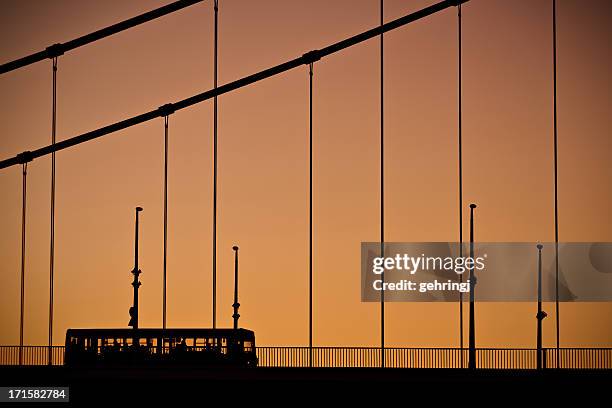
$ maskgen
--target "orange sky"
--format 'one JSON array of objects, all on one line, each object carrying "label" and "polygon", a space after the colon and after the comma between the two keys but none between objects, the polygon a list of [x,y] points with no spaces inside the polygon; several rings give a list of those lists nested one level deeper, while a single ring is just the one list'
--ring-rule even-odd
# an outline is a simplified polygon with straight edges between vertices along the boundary
[{"label": "orange sky", "polygon": [[[219,98],[218,318],[221,326],[231,325],[233,243],[241,247],[240,325],[256,330],[259,345],[306,345],[308,340],[308,67],[302,67]],[[483,241],[553,241],[551,1],[472,0],[464,6],[464,200],[477,203],[477,239]],[[142,327],[161,326],[163,204],[163,119],[157,120],[57,153],[55,342],[61,344],[67,327],[126,327],[132,298],[131,278],[134,206],[144,206],[142,220],[140,314]],[[377,345],[379,340],[379,305],[360,302],[360,242],[379,239],[379,79],[378,40],[373,40],[316,62],[314,96],[315,345]],[[386,233],[387,241],[453,241],[457,239],[457,10],[450,9],[385,35]],[[59,141],[212,88],[212,1],[208,1],[60,56],[58,76],[58,137]],[[610,1],[558,0],[559,201],[560,240],[565,241],[612,241],[610,206],[612,199],[610,61]],[[168,298],[168,326],[205,327],[211,325],[212,101],[175,113],[170,119]],[[220,0],[220,84],[225,83],[378,25],[378,0],[338,1]],[[55,2],[5,1],[0,19],[0,62],[6,62],[163,5],[166,1]],[[0,76],[0,159],[50,143],[51,95],[51,61],[46,61]],[[29,164],[25,343],[42,345],[47,342],[50,162],[47,156]],[[20,167],[0,170],[0,344],[18,344],[21,199]],[[387,305],[387,341],[390,346],[458,346],[458,306],[454,304],[394,304]],[[477,341],[480,347],[534,347],[536,304],[478,304]],[[561,346],[612,346],[612,307],[610,303],[561,305]],[[429,1],[386,0],[387,21],[434,3]],[[554,346],[554,305],[546,305],[545,345]]]}]

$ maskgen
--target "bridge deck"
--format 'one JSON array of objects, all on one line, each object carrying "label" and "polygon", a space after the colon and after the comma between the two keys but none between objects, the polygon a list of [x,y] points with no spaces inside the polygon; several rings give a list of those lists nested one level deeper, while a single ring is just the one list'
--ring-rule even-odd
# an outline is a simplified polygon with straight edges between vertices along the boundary
[{"label": "bridge deck", "polygon": [[240,369],[184,369],[180,370],[132,369],[69,369],[62,366],[0,366],[0,383],[15,386],[70,386],[70,402],[88,401],[95,399],[99,402],[179,400],[202,400],[219,395],[231,397],[233,402],[271,401],[280,395],[289,393],[301,401],[315,401],[322,398],[337,397],[344,401],[375,398],[378,394],[382,398],[404,396],[413,400],[422,392],[437,400],[445,399],[466,401],[469,392],[475,390],[482,396],[489,395],[479,391],[514,391],[503,398],[515,398],[528,391],[530,396],[542,392],[548,395],[560,395],[569,392],[587,392],[591,395],[604,391],[611,382],[612,370],[494,370],[440,369],[328,368],[271,368],[263,367]]}]

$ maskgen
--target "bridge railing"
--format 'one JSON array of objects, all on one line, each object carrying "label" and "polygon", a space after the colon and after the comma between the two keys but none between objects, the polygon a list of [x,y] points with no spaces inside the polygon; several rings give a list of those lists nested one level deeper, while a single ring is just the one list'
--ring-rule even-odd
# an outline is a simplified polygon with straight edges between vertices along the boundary
[{"label": "bridge railing", "polygon": [[[47,365],[49,360],[49,346],[23,346],[22,353],[22,359],[23,365]],[[20,346],[0,346],[0,365],[19,365],[19,352]],[[64,359],[64,346],[52,346],[51,351],[51,359],[53,365],[63,365]]]},{"label": "bridge railing", "polygon": [[[396,368],[457,368],[468,367],[468,350],[456,348],[384,348],[385,367]],[[376,347],[312,347],[312,367],[381,367],[382,350]],[[559,368],[580,369],[612,369],[612,348],[560,348],[558,357],[555,348],[544,349],[545,367],[556,368],[559,360]],[[476,350],[477,367],[496,369],[536,369],[537,353],[536,349],[480,348]],[[271,347],[263,346],[256,349],[260,367],[310,367],[311,350],[307,347]],[[48,346],[24,346],[22,352],[22,365],[48,365]],[[19,365],[19,346],[0,346],[0,365]],[[62,365],[64,361],[64,346],[52,346],[52,365]]]}]

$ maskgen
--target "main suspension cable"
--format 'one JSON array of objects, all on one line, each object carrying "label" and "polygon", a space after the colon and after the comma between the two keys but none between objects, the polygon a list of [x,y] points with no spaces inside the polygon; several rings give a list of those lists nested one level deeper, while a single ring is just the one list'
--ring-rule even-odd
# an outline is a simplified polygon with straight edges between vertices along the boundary
[{"label": "main suspension cable", "polygon": [[[453,7],[468,0],[445,0],[397,19],[376,27],[317,50],[313,50],[293,59],[220,86],[192,96],[171,104],[174,111],[178,111],[223,94],[227,93],[274,76],[333,54],[378,36],[382,33],[390,31],[414,22],[450,7]],[[111,124],[59,142],[54,146],[47,146],[30,151],[25,151],[11,158],[0,161],[0,169],[30,161],[55,151],[62,150],[154,119],[159,117],[163,117],[163,113],[158,108]]]},{"label": "main suspension cable", "polygon": [[43,50],[0,65],[0,75],[46,59],[55,57],[63,54],[75,49],[126,30],[175,12],[200,2],[204,0],[179,0],[169,4],[128,19],[96,31],[66,42],[54,44]]}]

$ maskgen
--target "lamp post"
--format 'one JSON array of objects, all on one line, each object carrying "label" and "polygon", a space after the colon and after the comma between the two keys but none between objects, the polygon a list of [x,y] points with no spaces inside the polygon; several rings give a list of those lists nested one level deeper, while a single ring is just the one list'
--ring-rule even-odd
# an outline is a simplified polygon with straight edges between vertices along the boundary
[{"label": "lamp post", "polygon": [[548,315],[542,309],[542,252],[543,244],[537,244],[538,254],[538,267],[537,290],[538,301],[537,307],[538,311],[536,316],[537,322],[537,369],[542,369],[543,365],[542,333],[542,321]]},{"label": "lamp post", "polygon": [[233,307],[234,311],[233,316],[233,327],[235,330],[238,329],[238,320],[240,316],[238,312],[240,305],[238,302],[238,253],[239,247],[234,245],[232,249],[233,249],[235,253],[235,262],[234,285],[234,300]]},{"label": "lamp post", "polygon": [[135,246],[134,269],[130,272],[134,275],[134,279],[132,283],[133,289],[133,306],[129,310],[131,318],[128,325],[133,327],[134,329],[138,329],[138,290],[141,284],[138,280],[138,278],[142,271],[138,267],[138,254],[139,232],[139,213],[144,209],[141,207],[136,207],[135,228]]}]

